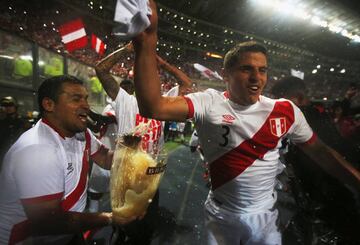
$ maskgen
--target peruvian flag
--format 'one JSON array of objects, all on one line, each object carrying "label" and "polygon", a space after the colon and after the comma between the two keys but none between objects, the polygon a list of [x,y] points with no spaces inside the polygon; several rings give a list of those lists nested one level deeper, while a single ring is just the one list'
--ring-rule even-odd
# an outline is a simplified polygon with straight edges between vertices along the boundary
[{"label": "peruvian flag", "polygon": [[211,80],[214,79],[223,80],[223,79],[215,70],[215,72],[204,66],[200,64],[196,63],[193,64],[194,68],[201,73],[201,75]]},{"label": "peruvian flag", "polygon": [[92,48],[95,49],[96,52],[100,54],[98,55],[103,55],[105,51],[106,47],[106,45],[103,41],[93,34],[92,33],[91,44]]},{"label": "peruvian flag", "polygon": [[83,23],[81,19],[77,19],[70,22],[64,24],[59,27],[59,32],[62,38],[62,42],[65,44],[65,48],[70,52],[74,51],[74,50],[86,47],[88,39],[87,38]]}]

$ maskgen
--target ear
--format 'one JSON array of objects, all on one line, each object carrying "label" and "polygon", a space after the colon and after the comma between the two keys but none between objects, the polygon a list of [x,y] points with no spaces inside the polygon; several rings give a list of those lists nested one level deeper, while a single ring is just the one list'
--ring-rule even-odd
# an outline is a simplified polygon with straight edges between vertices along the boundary
[{"label": "ear", "polygon": [[54,111],[55,103],[53,100],[47,97],[45,97],[42,101],[42,106],[46,112],[50,112]]}]

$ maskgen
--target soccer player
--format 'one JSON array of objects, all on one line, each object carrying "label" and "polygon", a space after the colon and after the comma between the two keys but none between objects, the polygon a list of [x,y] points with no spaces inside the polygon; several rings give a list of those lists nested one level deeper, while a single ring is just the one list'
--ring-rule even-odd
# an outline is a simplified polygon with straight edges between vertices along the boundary
[{"label": "soccer player", "polygon": [[224,59],[223,77],[228,86],[225,96],[220,92],[211,89],[183,97],[163,97],[160,93],[160,83],[156,68],[157,20],[156,4],[151,0],[152,13],[150,17],[151,25],[142,33],[133,39],[135,54],[135,90],[140,112],[144,116],[160,120],[183,121],[189,118],[193,118],[206,159],[209,163],[212,186],[205,204],[205,225],[208,244],[281,244],[281,236],[276,225],[277,211],[273,206],[276,201],[274,190],[281,140],[287,137],[324,169],[343,182],[360,189],[360,174],[336,152],[324,144],[311,129],[298,107],[288,100],[274,100],[261,95],[267,80],[268,63],[266,49],[255,41],[238,44],[227,53]]},{"label": "soccer player", "polygon": [[16,244],[21,242],[35,244],[79,244],[82,238],[81,231],[113,224],[123,224],[127,221],[117,218],[110,213],[83,213],[86,203],[86,194],[89,163],[89,158],[104,168],[110,169],[113,153],[107,150],[90,132],[87,128],[87,116],[89,111],[88,94],[82,81],[72,76],[57,76],[45,80],[38,89],[38,102],[42,118],[37,123],[34,127],[22,134],[6,154],[0,178],[0,244]]}]

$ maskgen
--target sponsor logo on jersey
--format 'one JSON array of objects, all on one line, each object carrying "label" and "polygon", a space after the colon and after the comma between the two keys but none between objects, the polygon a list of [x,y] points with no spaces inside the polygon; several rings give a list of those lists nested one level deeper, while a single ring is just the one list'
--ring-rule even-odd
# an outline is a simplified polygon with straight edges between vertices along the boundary
[{"label": "sponsor logo on jersey", "polygon": [[222,115],[222,119],[223,117],[222,122],[223,122],[232,124],[235,119],[235,117],[229,114],[224,114],[226,115]]},{"label": "sponsor logo on jersey", "polygon": [[67,175],[71,174],[74,170],[74,166],[73,168],[72,163],[68,163],[67,171],[68,169]]},{"label": "sponsor logo on jersey", "polygon": [[285,134],[286,130],[286,121],[285,117],[280,117],[282,118],[271,118],[269,122],[270,122],[270,129],[271,133],[275,136],[280,137]]}]

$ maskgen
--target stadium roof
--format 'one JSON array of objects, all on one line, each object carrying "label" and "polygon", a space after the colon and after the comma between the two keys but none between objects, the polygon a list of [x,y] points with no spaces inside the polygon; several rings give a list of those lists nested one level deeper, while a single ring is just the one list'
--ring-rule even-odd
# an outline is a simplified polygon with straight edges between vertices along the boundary
[{"label": "stadium roof", "polygon": [[[360,42],[359,38],[355,41],[343,35],[360,35],[360,2],[348,0],[337,1],[333,0],[295,0],[291,1],[279,0],[214,0],[158,0],[159,6],[165,6],[187,15],[213,24],[220,25],[263,38],[279,42],[293,46],[326,56],[347,60],[360,61]],[[313,17],[320,18],[320,23],[315,23],[316,19],[295,18],[294,13],[281,11],[285,9],[275,8],[269,9],[265,2],[275,4],[287,2],[298,10],[298,6],[303,6]],[[334,29],[329,30],[330,26]]]}]

